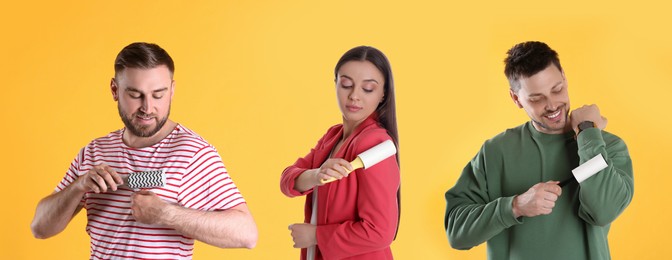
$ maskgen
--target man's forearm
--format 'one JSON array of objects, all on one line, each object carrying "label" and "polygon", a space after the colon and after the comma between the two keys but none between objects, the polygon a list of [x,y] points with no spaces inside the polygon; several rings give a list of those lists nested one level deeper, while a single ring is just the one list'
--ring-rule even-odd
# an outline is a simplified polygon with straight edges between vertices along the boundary
[{"label": "man's forearm", "polygon": [[85,193],[72,187],[75,185],[70,185],[60,192],[56,192],[42,199],[37,206],[34,218],[31,224],[31,229],[33,234],[36,238],[45,239],[55,235],[64,230],[73,217],[75,215],[81,210],[80,201],[84,194]]},{"label": "man's forearm", "polygon": [[166,212],[163,216],[161,222],[165,225],[175,229],[184,235],[208,244],[222,248],[251,248],[255,247],[258,235],[256,225],[246,205],[242,204],[226,210],[220,211],[202,211],[185,208],[174,204],[168,206]]}]

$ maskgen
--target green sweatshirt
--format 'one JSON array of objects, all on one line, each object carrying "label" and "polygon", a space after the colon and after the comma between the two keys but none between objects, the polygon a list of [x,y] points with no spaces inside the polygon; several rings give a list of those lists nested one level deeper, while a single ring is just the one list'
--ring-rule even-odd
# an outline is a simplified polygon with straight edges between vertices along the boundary
[{"label": "green sweatshirt", "polygon": [[[583,130],[575,141],[573,132],[553,135],[538,132],[530,122],[504,132],[485,142],[478,154],[468,163],[454,187],[445,193],[447,204],[444,224],[451,247],[458,249],[468,249],[487,241],[488,259],[610,259],[607,237],[611,222],[627,207],[632,198],[634,190],[632,163],[625,143],[617,136],[595,128]],[[562,181],[572,177],[571,170],[601,153],[609,167],[578,184],[574,181],[564,187],[551,214],[527,218],[513,218],[512,203],[514,196],[521,194],[537,183],[553,180]]]}]

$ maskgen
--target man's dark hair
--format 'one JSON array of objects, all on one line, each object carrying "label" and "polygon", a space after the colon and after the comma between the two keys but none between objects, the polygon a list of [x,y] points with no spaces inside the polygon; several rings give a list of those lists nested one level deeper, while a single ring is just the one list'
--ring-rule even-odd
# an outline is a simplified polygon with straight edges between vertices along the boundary
[{"label": "man's dark hair", "polygon": [[517,44],[507,51],[507,56],[504,61],[505,63],[505,74],[509,82],[511,90],[517,92],[520,88],[520,84],[518,80],[523,77],[530,77],[543,70],[552,64],[562,71],[557,52],[552,49],[545,43],[536,41],[529,41]]},{"label": "man's dark hair", "polygon": [[167,66],[172,76],[175,70],[173,61],[169,54],[162,48],[156,44],[152,43],[139,42],[135,42],[123,48],[116,57],[114,66],[115,68],[115,76],[125,69],[130,68],[151,69],[163,65]]}]

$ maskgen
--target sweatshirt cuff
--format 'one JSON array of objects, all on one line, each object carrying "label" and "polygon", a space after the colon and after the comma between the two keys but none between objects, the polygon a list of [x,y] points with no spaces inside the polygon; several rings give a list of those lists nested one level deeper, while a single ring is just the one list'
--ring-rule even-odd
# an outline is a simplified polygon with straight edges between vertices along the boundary
[{"label": "sweatshirt cuff", "polygon": [[508,228],[514,225],[523,224],[523,220],[522,217],[518,218],[514,218],[513,209],[512,203],[513,203],[514,196],[510,197],[504,197],[500,198],[499,207],[499,211],[500,221],[504,228]]}]

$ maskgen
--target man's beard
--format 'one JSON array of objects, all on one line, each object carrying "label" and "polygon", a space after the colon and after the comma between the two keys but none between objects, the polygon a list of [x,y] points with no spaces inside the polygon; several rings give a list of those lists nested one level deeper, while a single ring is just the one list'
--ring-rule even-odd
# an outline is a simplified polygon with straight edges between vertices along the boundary
[{"label": "man's beard", "polygon": [[133,125],[132,119],[137,116],[141,116],[149,115],[141,112],[137,112],[136,114],[132,114],[128,116],[124,115],[119,104],[118,103],[118,108],[119,114],[127,130],[132,134],[139,137],[150,137],[156,134],[164,125],[167,121],[170,113],[170,105],[166,117],[160,119],[157,124],[155,128],[149,130],[149,126],[141,126]]}]

